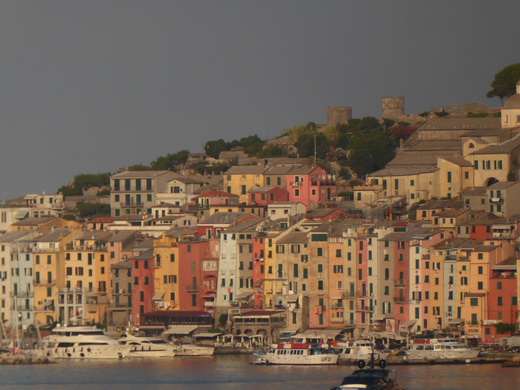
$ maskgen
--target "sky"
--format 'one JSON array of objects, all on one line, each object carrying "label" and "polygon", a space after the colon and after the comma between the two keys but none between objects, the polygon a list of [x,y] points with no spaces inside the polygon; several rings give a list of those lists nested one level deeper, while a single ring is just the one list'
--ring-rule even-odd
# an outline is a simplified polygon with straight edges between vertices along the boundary
[{"label": "sky", "polygon": [[376,0],[233,0],[140,0],[41,1],[7,0],[0,2],[0,199],[9,199],[31,193],[54,193],[80,173],[112,173],[129,165],[150,163],[158,157],[185,149],[193,153],[202,152],[206,141],[221,139],[228,141],[256,134],[264,140],[280,135],[284,129],[309,122],[326,123],[327,106],[351,106],[353,117],[380,116],[382,97],[404,96],[406,113],[412,114],[448,104],[480,102],[493,107],[501,105],[499,100],[485,98],[495,73],[508,65],[520,62],[517,17],[520,13],[520,1],[514,0]]}]

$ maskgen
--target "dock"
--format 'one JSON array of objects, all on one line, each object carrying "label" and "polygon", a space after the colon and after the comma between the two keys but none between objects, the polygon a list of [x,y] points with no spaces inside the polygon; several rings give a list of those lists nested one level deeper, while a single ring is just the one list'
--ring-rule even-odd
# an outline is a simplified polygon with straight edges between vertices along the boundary
[{"label": "dock", "polygon": [[439,365],[462,364],[502,364],[509,360],[508,359],[499,357],[476,357],[478,358],[462,359],[415,359],[395,358],[391,358],[387,359],[387,364],[390,365]]}]

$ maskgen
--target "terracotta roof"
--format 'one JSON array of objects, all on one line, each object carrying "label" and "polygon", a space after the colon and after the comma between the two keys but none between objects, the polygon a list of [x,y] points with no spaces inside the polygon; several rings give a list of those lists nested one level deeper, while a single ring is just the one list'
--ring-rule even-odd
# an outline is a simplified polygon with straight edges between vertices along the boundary
[{"label": "terracotta roof", "polygon": [[206,191],[195,197],[195,198],[204,197],[239,197],[238,195],[231,193],[223,191],[217,190],[209,190],[211,191]]},{"label": "terracotta roof", "polygon": [[247,165],[243,166],[233,166],[228,169],[224,174],[226,175],[239,174],[261,174],[267,169],[265,166],[255,165]]},{"label": "terracotta roof", "polygon": [[497,145],[491,145],[487,147],[481,149],[472,153],[472,155],[489,154],[498,154],[509,153],[516,149],[520,146],[520,136],[516,136],[512,139]]},{"label": "terracotta roof", "polygon": [[111,223],[114,221],[114,217],[97,217],[88,221],[90,223]]},{"label": "terracotta roof", "polygon": [[174,173],[174,172],[166,170],[160,171],[155,171],[149,170],[151,171],[123,171],[115,174],[110,177],[113,178],[154,178],[162,175],[165,174],[178,175]]},{"label": "terracotta roof", "polygon": [[469,130],[487,128],[500,128],[500,118],[496,117],[476,118],[459,118],[451,117],[449,118],[434,118],[426,122],[421,126],[419,127],[418,131],[447,130],[465,129]]}]

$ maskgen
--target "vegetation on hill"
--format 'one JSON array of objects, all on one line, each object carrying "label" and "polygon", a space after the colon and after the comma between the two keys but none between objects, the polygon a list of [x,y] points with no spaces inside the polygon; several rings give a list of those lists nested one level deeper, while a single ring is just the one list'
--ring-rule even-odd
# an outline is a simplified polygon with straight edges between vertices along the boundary
[{"label": "vegetation on hill", "polygon": [[507,66],[498,72],[495,76],[491,84],[492,89],[485,95],[489,98],[496,97],[500,98],[501,102],[503,103],[505,99],[515,94],[517,82],[520,80],[520,63]]},{"label": "vegetation on hill", "polygon": [[110,184],[110,173],[101,173],[97,174],[79,174],[75,176],[72,184],[68,186],[63,186],[58,189],[57,193],[61,193],[65,198],[69,196],[79,196],[83,195],[83,190],[94,187],[108,187]]}]

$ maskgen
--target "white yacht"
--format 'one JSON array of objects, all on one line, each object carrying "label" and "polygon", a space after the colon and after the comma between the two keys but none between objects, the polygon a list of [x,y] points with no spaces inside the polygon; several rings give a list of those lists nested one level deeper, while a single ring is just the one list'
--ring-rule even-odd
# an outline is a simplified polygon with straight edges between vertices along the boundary
[{"label": "white yacht", "polygon": [[58,326],[52,330],[51,334],[43,339],[45,353],[49,357],[59,359],[121,359],[127,356],[130,351],[131,347],[119,344],[118,341],[105,335],[102,330],[92,326]]},{"label": "white yacht", "polygon": [[288,343],[284,344],[273,344],[264,356],[260,357],[253,363],[258,364],[296,365],[333,365],[337,364],[339,356],[328,349],[323,347],[315,347],[308,343]]},{"label": "white yacht", "polygon": [[144,358],[173,357],[177,354],[177,350],[175,346],[160,338],[151,336],[139,335],[134,335],[126,333],[119,339],[119,344],[132,347],[127,357]]},{"label": "white yacht", "polygon": [[176,356],[210,356],[214,355],[215,347],[197,345],[189,343],[185,344],[179,344],[175,346],[176,350]]},{"label": "white yacht", "polygon": [[476,358],[479,354],[479,350],[470,348],[466,345],[454,339],[444,338],[437,339],[419,339],[413,340],[407,353],[408,360],[419,359],[467,359]]},{"label": "white yacht", "polygon": [[332,343],[332,350],[339,355],[339,360],[344,361],[370,361],[372,357],[372,352],[374,355],[374,360],[386,359],[389,354],[376,350],[373,342],[366,340],[357,340],[355,341],[336,342]]}]

